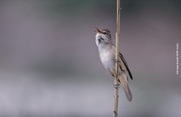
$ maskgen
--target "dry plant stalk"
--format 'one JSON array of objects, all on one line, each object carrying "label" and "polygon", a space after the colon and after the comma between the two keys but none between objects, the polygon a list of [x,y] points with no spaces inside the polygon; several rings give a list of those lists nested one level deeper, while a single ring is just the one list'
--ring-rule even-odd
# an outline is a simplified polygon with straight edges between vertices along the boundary
[{"label": "dry plant stalk", "polygon": [[118,57],[119,53],[119,41],[120,27],[120,10],[121,12],[120,5],[120,0],[117,0],[117,15],[116,28],[117,32],[116,33],[116,61],[118,62],[115,62],[115,68],[114,77],[115,75],[114,82],[114,94],[115,92],[114,97],[114,106],[113,117],[117,117],[118,105],[118,87],[119,89],[118,76],[119,76],[118,73],[119,72],[118,69],[119,71],[118,66],[119,55]]}]

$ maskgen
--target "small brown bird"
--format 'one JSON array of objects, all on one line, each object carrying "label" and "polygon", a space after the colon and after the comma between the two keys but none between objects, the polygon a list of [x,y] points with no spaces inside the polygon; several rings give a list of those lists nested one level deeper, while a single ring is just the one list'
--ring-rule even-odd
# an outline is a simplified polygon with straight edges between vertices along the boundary
[{"label": "small brown bird", "polygon": [[[107,29],[105,29],[99,30],[97,27],[96,30],[93,30],[96,32],[95,41],[98,48],[100,59],[103,65],[111,74],[114,78],[115,64],[116,60],[115,57],[115,53],[116,49],[112,43],[111,40],[111,35],[109,30]],[[121,53],[119,53],[119,58],[118,63],[119,61],[119,75],[118,80],[122,85],[126,95],[127,99],[130,101],[132,100],[132,96],[133,97],[128,84],[128,76],[132,79],[133,79],[132,75],[130,71],[126,61]]]}]

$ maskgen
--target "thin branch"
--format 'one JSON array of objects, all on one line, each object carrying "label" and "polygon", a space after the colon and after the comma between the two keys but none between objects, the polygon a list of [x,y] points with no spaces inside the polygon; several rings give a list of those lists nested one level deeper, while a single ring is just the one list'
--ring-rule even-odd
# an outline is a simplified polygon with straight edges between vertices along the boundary
[{"label": "thin branch", "polygon": [[117,115],[118,107],[118,90],[119,86],[118,79],[119,74],[118,76],[119,69],[118,68],[119,54],[119,41],[120,27],[120,0],[117,0],[117,13],[116,28],[117,32],[116,33],[116,54],[115,52],[116,56],[116,61],[118,62],[115,62],[115,68],[114,77],[115,75],[114,82],[114,94],[115,92],[114,97],[114,108],[113,117],[117,117],[118,113]]}]

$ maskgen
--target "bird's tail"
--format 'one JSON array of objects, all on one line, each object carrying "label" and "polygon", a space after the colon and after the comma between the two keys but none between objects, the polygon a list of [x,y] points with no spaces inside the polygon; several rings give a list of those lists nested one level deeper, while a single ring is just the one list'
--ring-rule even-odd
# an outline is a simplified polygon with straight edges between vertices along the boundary
[{"label": "bird's tail", "polygon": [[129,101],[131,101],[133,97],[130,89],[128,84],[128,80],[125,74],[123,74],[118,77],[120,78],[118,78],[122,85],[125,93],[128,100]]}]

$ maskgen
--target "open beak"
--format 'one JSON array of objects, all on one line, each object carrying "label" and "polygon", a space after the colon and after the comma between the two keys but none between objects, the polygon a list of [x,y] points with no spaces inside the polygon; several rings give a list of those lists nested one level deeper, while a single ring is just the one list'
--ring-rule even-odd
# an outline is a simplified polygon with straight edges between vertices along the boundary
[{"label": "open beak", "polygon": [[96,29],[97,30],[93,30],[97,33],[102,33],[99,29],[95,27]]}]

